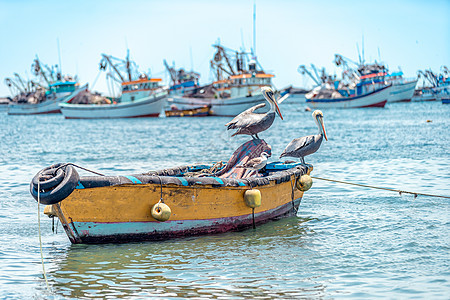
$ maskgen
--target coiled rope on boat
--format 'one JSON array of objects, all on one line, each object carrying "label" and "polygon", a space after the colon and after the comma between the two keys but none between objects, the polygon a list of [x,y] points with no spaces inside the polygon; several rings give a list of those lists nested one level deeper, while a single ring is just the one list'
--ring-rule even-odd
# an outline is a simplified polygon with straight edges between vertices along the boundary
[{"label": "coiled rope on boat", "polygon": [[422,193],[405,191],[396,189],[380,187],[355,183],[347,182],[343,181],[324,178],[319,177],[311,176],[311,178],[332,182],[345,184],[357,186],[370,188],[384,190],[395,192],[399,193],[400,195],[403,194],[413,194],[415,199],[418,195],[424,196],[435,197],[450,199],[450,196],[437,195],[431,194]]}]

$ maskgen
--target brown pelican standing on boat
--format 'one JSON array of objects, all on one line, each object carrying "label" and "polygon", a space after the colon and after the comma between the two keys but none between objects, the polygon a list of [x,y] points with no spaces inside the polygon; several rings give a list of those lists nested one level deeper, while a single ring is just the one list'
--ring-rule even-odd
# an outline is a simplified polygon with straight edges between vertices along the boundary
[{"label": "brown pelican standing on boat", "polygon": [[288,145],[280,156],[280,157],[290,157],[301,158],[302,164],[306,164],[304,160],[305,156],[315,153],[319,148],[322,142],[324,136],[327,141],[327,137],[323,121],[323,113],[319,110],[315,110],[312,115],[316,123],[319,128],[319,133],[315,135],[306,136],[292,140]]},{"label": "brown pelican standing on boat", "polygon": [[253,139],[259,139],[257,134],[268,129],[272,124],[275,118],[275,114],[277,113],[283,121],[283,118],[279,109],[277,102],[274,97],[274,91],[269,87],[261,87],[262,93],[270,105],[270,110],[266,113],[263,114],[259,113],[255,113],[254,111],[265,106],[267,104],[263,103],[254,106],[250,108],[236,116],[233,120],[226,124],[228,130],[233,129],[238,129],[232,136],[240,134],[244,134],[251,135]]}]

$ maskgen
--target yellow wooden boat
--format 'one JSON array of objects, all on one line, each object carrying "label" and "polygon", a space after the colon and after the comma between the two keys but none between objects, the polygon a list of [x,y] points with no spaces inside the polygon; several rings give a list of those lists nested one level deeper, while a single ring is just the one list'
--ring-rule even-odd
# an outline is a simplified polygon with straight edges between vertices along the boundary
[{"label": "yellow wooden boat", "polygon": [[176,109],[166,110],[165,113],[166,117],[201,117],[210,115],[210,106],[202,106],[204,107],[200,107],[189,109],[180,110]]},{"label": "yellow wooden boat", "polygon": [[[31,194],[42,203],[50,205],[46,207],[46,214],[58,217],[72,243],[96,243],[153,240],[195,235],[217,233],[246,229],[269,221],[296,214],[304,191],[310,187],[309,176],[313,166],[296,163],[272,162],[259,172],[246,170],[236,171],[235,166],[253,155],[259,155],[263,151],[270,152],[270,147],[262,140],[253,140],[242,145],[226,165],[194,165],[168,169],[130,176],[91,176],[79,177],[73,166],[69,164],[60,164],[51,166],[39,172],[31,182]],[[239,172],[253,175],[236,178]],[[42,184],[38,189],[36,183]]]}]

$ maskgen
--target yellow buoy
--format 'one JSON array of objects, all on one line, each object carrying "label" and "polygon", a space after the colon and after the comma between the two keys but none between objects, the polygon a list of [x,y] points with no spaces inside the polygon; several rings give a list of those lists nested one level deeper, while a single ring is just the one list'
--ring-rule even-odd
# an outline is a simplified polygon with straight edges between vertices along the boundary
[{"label": "yellow buoy", "polygon": [[56,212],[53,207],[53,205],[46,205],[44,209],[44,214],[48,216],[50,218],[57,216]]},{"label": "yellow buoy", "polygon": [[247,206],[251,208],[255,208],[260,206],[261,204],[261,194],[259,190],[257,189],[251,189],[244,192],[244,199]]},{"label": "yellow buoy", "polygon": [[152,217],[157,220],[162,222],[166,221],[170,218],[171,212],[171,210],[169,206],[163,203],[159,202],[152,207],[151,212]]},{"label": "yellow buoy", "polygon": [[308,175],[302,175],[298,180],[297,178],[296,187],[301,191],[308,191],[311,187],[313,182],[311,177]]}]

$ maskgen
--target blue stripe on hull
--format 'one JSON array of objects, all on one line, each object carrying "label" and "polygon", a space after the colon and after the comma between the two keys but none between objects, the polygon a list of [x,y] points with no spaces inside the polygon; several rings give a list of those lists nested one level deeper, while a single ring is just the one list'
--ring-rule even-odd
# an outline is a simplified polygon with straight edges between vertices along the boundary
[{"label": "blue stripe on hull", "polygon": [[[157,240],[196,235],[218,233],[241,230],[251,227],[253,223],[251,212],[249,215],[216,219],[198,220],[183,220],[160,222],[134,222],[112,223],[78,222],[73,223],[78,236],[82,243],[96,243],[119,242],[150,240]],[[292,202],[287,203],[277,208],[255,214],[255,223],[260,224],[280,218],[294,215],[298,208],[301,199],[294,200],[295,211]]]}]

